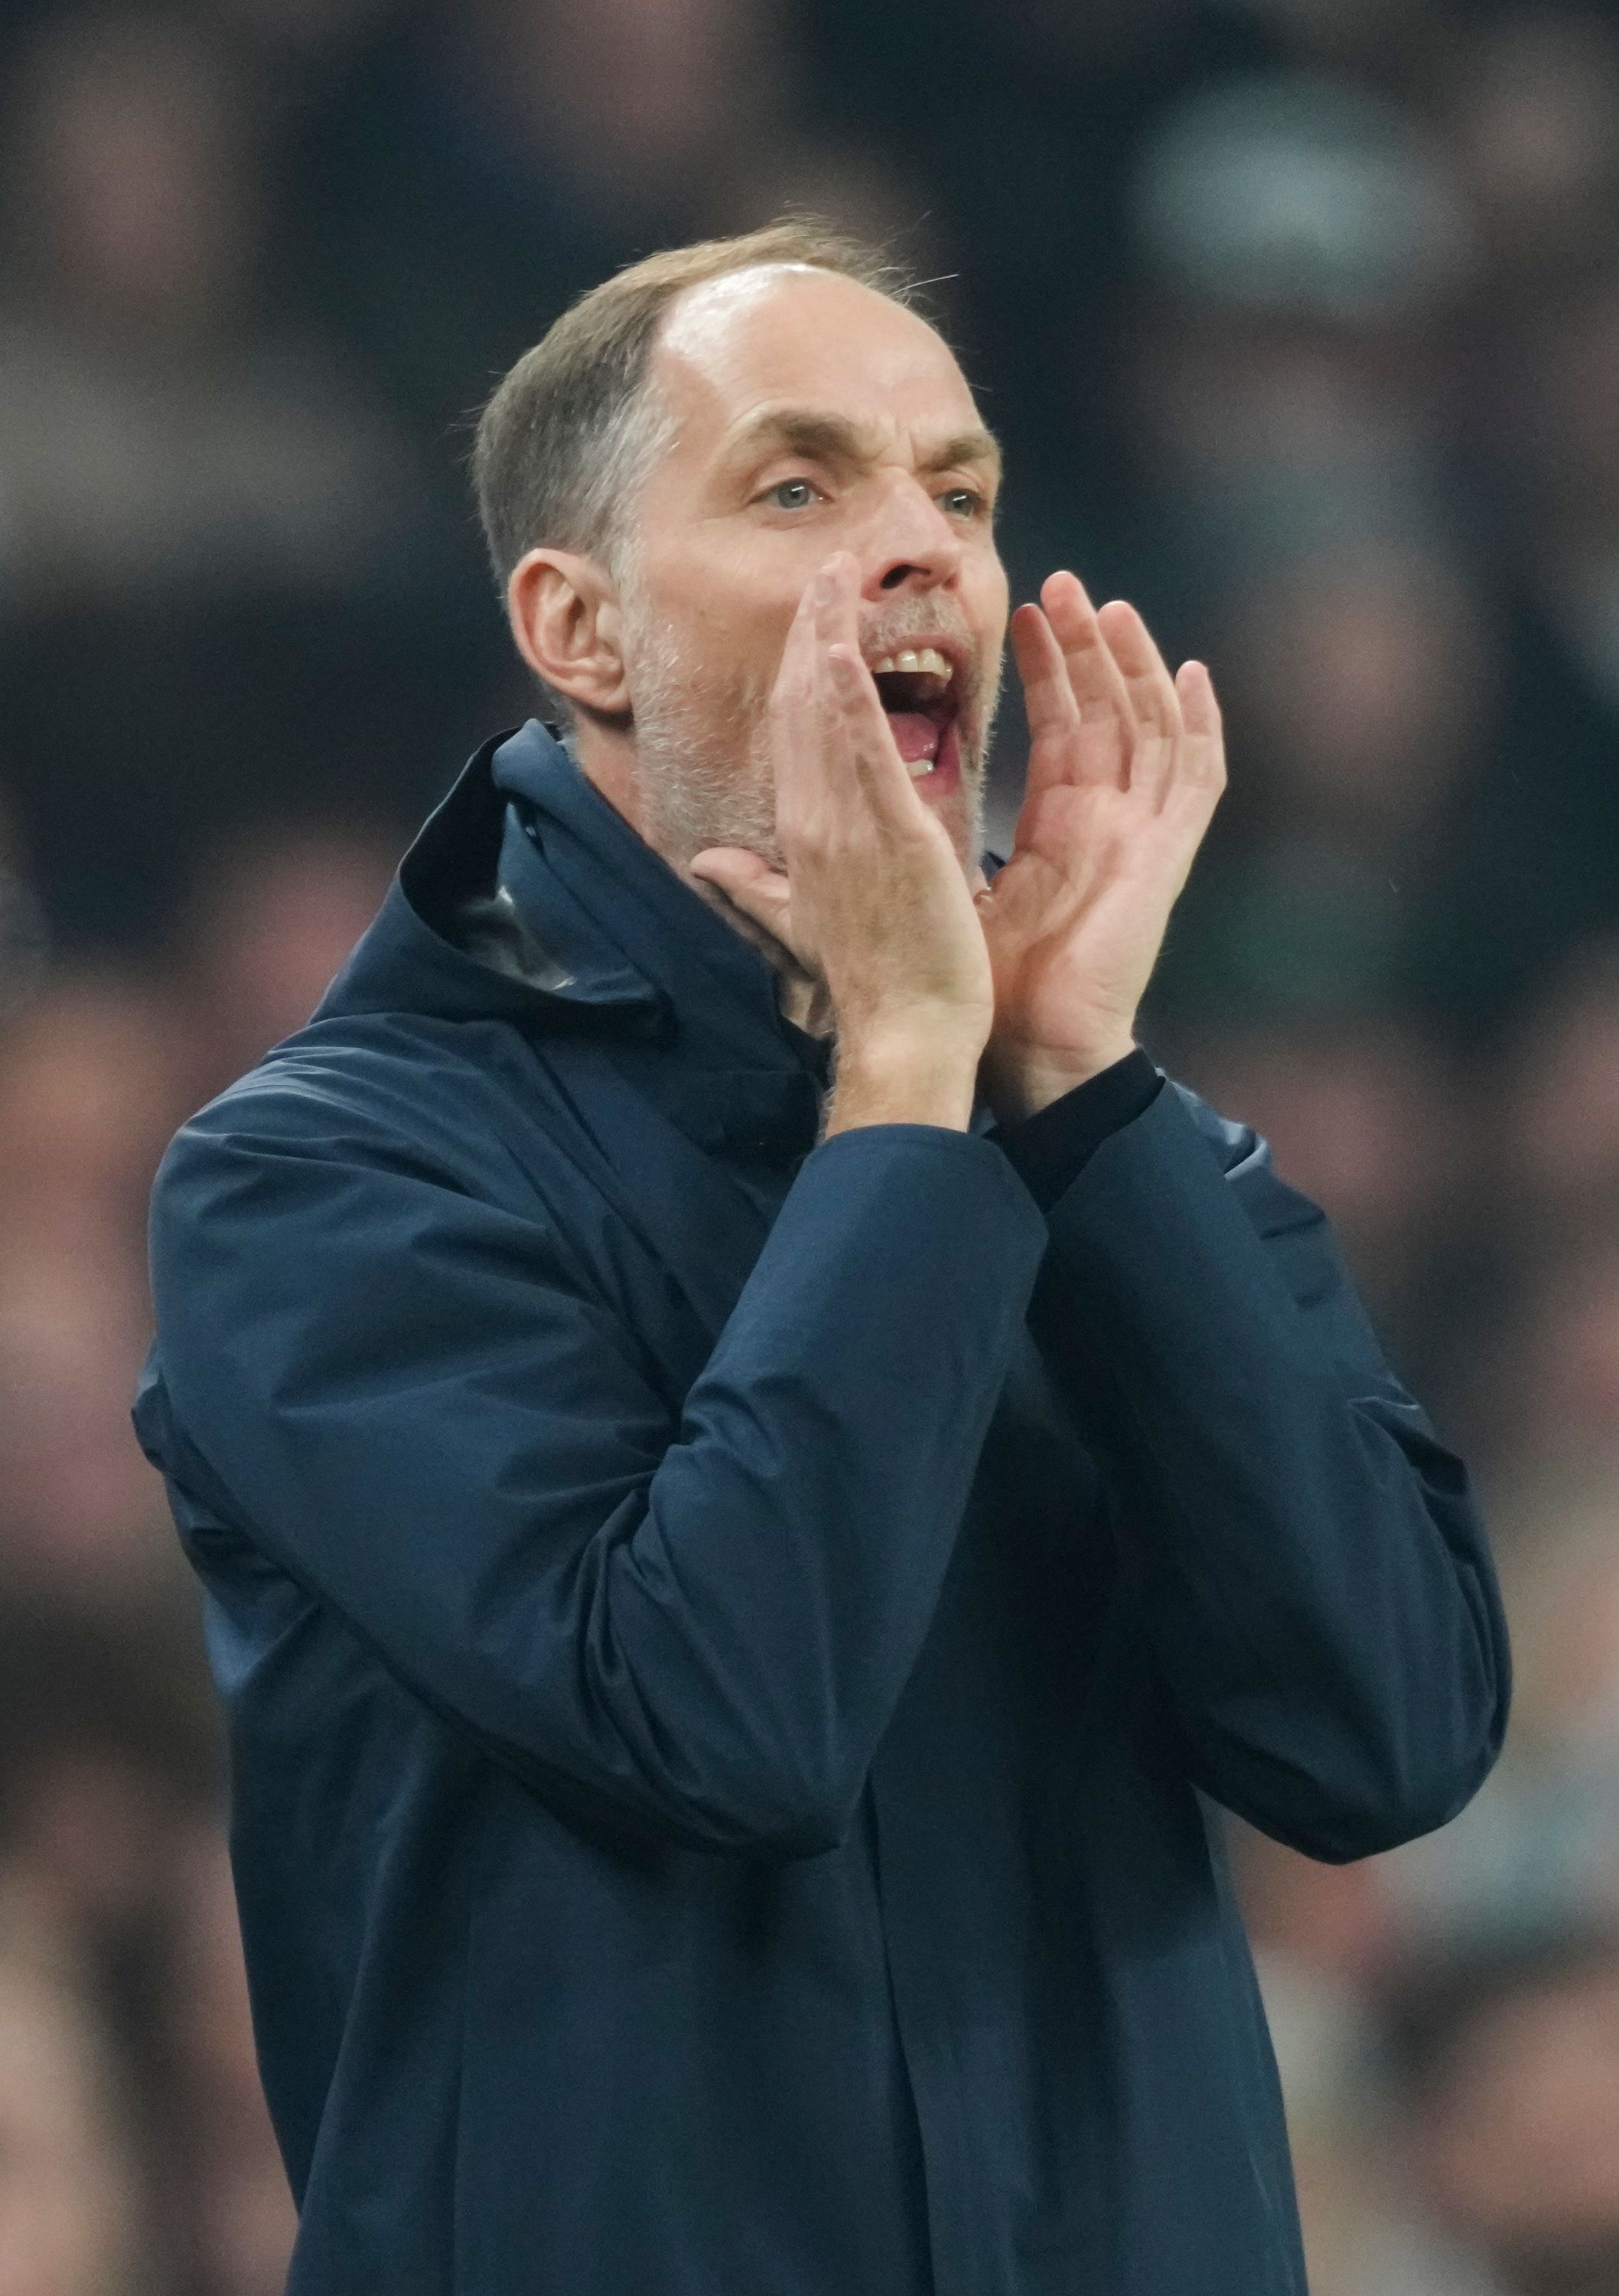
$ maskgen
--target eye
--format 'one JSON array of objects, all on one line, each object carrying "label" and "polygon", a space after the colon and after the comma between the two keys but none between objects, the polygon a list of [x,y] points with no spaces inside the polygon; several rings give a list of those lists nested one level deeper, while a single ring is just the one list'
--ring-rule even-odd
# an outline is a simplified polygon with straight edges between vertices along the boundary
[{"label": "eye", "polygon": [[812,481],[803,478],[791,478],[779,482],[767,490],[765,498],[777,507],[788,511],[797,511],[809,508],[820,492]]},{"label": "eye", "polygon": [[982,516],[987,508],[986,497],[977,488],[963,487],[950,488],[939,497],[941,505],[950,515],[970,518]]}]

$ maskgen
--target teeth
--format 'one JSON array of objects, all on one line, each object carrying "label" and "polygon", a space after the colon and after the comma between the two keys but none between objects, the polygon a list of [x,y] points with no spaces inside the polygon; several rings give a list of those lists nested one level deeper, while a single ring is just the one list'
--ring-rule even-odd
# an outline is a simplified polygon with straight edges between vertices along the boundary
[{"label": "teeth", "polygon": [[923,778],[932,768],[934,761],[925,758],[907,761],[907,771],[912,779]]},{"label": "teeth", "polygon": [[893,672],[936,676],[948,682],[953,674],[951,661],[936,649],[927,647],[916,650],[905,649],[895,654],[883,657],[871,665],[874,675]]}]

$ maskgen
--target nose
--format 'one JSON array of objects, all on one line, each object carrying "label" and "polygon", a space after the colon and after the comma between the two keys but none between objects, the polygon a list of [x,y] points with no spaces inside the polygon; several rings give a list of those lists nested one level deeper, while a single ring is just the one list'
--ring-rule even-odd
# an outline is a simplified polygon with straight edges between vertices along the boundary
[{"label": "nose", "polygon": [[863,595],[871,600],[908,590],[925,592],[952,581],[961,565],[964,538],[920,481],[911,475],[896,473],[874,517],[868,546],[860,551],[863,572]]}]

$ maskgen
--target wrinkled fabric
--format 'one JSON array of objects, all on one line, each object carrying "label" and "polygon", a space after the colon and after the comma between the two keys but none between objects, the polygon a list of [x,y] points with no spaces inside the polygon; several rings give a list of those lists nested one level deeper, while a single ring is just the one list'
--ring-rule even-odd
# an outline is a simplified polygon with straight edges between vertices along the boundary
[{"label": "wrinkled fabric", "polygon": [[1462,1470],[1382,1360],[1315,1209],[1277,1179],[1263,1144],[1174,1086],[1128,1094],[1052,1182],[1053,1123],[1035,1136],[1039,1201],[1016,1168],[1018,1137],[897,1124],[816,1139],[825,1057],[780,1016],[769,967],[624,824],[534,724],[472,760],[314,1020],[179,1134],[158,1178],[151,1231],[159,1335],[136,1413],[204,1589],[209,1652],[230,1718],[233,1859],[264,2084],[300,2211],[291,2296],[1301,2296],[1303,2270],[1276,2073],[1222,1846],[1221,1807],[1318,1858],[1353,1859],[1441,1824],[1468,1800],[1500,1745],[1509,1667],[1495,1585]]}]

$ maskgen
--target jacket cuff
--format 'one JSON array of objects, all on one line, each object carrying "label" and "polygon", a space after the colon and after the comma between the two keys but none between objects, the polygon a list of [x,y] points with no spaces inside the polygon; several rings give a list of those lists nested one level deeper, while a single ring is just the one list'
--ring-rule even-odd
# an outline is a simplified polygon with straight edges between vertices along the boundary
[{"label": "jacket cuff", "polygon": [[1157,1097],[1165,1081],[1148,1054],[1139,1048],[1027,1118],[1004,1128],[992,1128],[985,1136],[1000,1146],[1043,1211],[1050,1210],[1076,1177],[1092,1153],[1105,1140],[1142,1114]]}]

